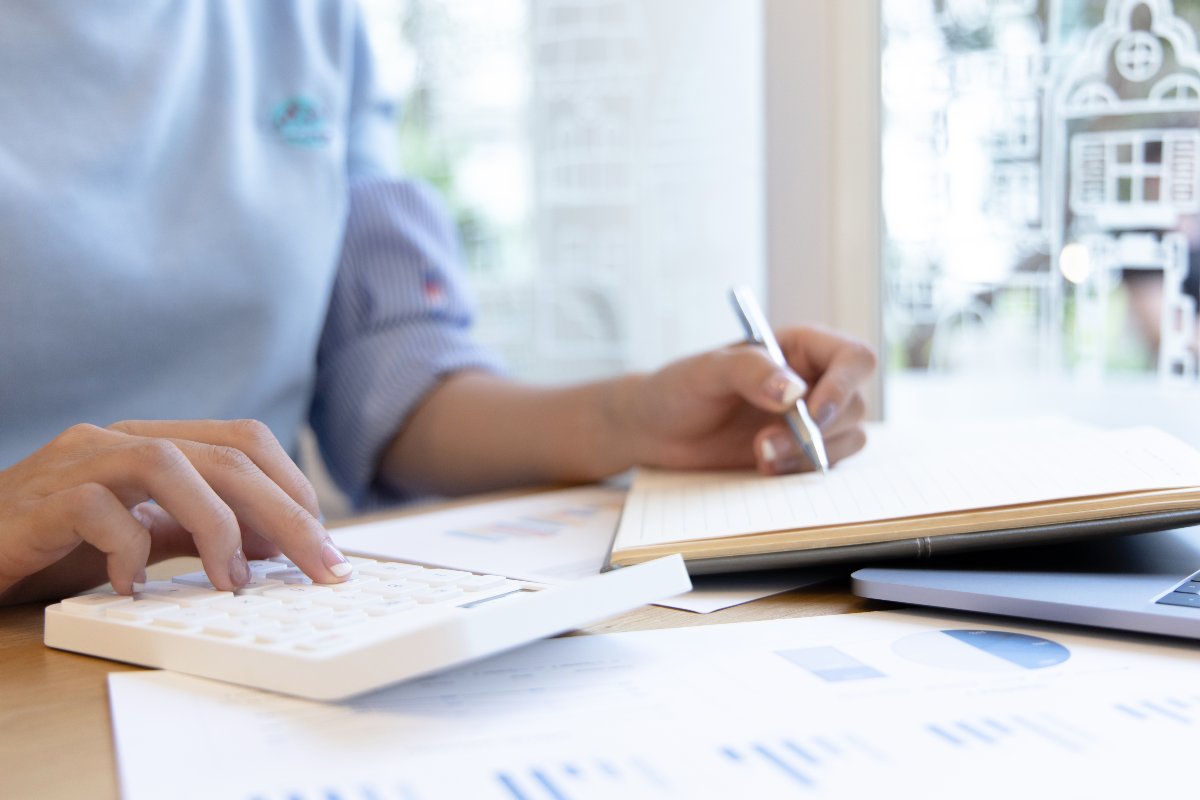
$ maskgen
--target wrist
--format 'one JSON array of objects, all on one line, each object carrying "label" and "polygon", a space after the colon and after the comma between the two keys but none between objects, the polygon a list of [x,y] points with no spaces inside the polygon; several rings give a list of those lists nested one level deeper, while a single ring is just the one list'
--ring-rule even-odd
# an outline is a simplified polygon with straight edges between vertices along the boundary
[{"label": "wrist", "polygon": [[645,448],[647,444],[647,437],[640,422],[639,406],[647,376],[640,373],[632,373],[615,378],[608,382],[604,393],[600,418],[602,422],[598,429],[597,451],[600,455],[599,461],[605,465],[605,476],[620,473],[645,462]]}]

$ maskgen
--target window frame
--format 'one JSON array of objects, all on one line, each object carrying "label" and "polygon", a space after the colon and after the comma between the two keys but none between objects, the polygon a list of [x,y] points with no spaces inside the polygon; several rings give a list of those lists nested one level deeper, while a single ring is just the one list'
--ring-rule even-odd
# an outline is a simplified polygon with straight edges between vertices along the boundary
[{"label": "window frame", "polygon": [[[776,325],[815,323],[849,332],[882,353],[882,304],[880,164],[880,0],[764,0],[765,187],[768,312]],[[882,372],[866,389],[871,417],[881,418],[884,408]]]}]

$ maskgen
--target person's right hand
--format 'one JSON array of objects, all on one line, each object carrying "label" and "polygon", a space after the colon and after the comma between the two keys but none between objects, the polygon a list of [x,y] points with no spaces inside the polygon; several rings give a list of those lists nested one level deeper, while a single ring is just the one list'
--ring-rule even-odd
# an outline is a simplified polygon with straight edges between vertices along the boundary
[{"label": "person's right hand", "polygon": [[130,594],[150,561],[181,554],[198,554],[213,585],[227,591],[249,580],[247,558],[264,558],[282,552],[317,582],[339,582],[351,569],[320,522],[315,490],[263,423],[251,420],[201,421],[125,421],[105,428],[84,424],[74,426],[25,459],[0,472],[0,601],[17,602],[76,593],[109,580],[117,592]]}]

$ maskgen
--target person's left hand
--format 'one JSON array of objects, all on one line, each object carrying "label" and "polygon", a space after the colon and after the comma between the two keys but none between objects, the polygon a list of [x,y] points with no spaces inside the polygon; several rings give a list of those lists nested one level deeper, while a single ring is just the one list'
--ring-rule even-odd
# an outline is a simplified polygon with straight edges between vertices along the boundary
[{"label": "person's left hand", "polygon": [[650,375],[630,377],[617,407],[623,428],[631,438],[637,464],[679,469],[755,467],[766,475],[814,469],[786,427],[781,415],[788,406],[801,396],[821,430],[831,465],[861,449],[865,443],[863,384],[875,369],[876,357],[870,348],[855,339],[824,329],[802,326],[776,332],[791,369],[778,368],[760,345],[738,344],[677,361]]}]

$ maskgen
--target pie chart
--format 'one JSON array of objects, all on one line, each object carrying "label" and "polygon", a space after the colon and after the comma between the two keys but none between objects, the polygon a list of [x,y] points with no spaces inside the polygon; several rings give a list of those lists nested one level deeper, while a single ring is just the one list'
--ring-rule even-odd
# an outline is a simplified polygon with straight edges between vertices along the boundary
[{"label": "pie chart", "polygon": [[1064,645],[1046,638],[1008,631],[981,629],[945,629],[924,632],[903,637],[894,643],[892,649],[899,656],[924,665],[953,670],[996,673],[1051,668],[1070,659],[1070,651]]}]

